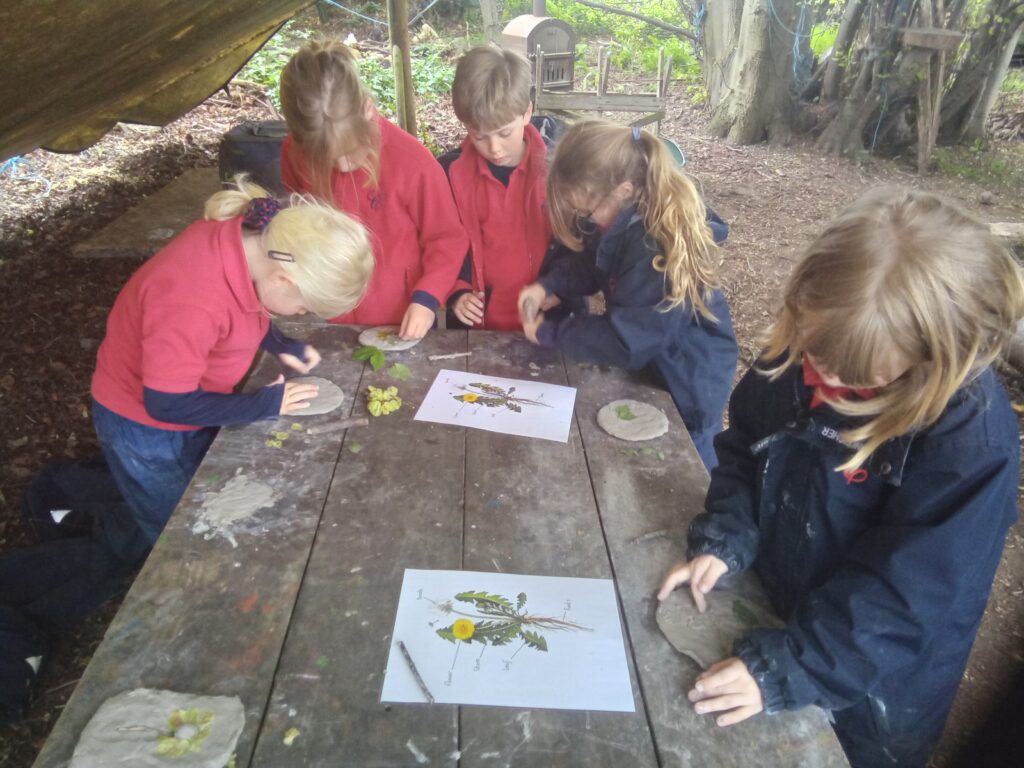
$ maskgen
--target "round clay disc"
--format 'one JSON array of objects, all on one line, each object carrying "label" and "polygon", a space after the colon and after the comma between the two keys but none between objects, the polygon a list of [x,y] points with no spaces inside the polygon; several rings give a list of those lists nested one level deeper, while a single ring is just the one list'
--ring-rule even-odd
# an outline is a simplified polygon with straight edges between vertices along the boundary
[{"label": "round clay disc", "polygon": [[344,399],[343,391],[334,383],[324,378],[313,376],[304,376],[286,380],[290,382],[316,384],[319,388],[318,396],[308,401],[309,407],[289,414],[289,418],[293,416],[310,416],[323,414],[333,411],[341,405]]},{"label": "round clay disc", "polygon": [[668,419],[662,411],[648,404],[634,400],[625,399],[614,401],[602,407],[597,414],[598,425],[612,436],[629,441],[642,441],[659,437],[668,431]]},{"label": "round clay disc", "polygon": [[359,340],[361,345],[375,347],[383,351],[404,351],[418,344],[420,339],[403,340],[398,335],[399,326],[382,326],[366,329],[360,333]]}]

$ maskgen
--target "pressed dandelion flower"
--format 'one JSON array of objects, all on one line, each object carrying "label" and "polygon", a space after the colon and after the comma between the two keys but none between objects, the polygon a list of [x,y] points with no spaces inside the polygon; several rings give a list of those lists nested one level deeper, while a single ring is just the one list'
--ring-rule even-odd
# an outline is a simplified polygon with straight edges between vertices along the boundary
[{"label": "pressed dandelion flower", "polygon": [[473,637],[476,628],[473,622],[468,619],[457,619],[452,626],[452,632],[455,637],[460,640],[468,640]]},{"label": "pressed dandelion flower", "polygon": [[198,751],[202,743],[212,730],[213,712],[209,710],[201,710],[193,708],[174,710],[168,718],[168,727],[172,734],[158,736],[157,754],[172,757],[181,757],[189,753]]}]

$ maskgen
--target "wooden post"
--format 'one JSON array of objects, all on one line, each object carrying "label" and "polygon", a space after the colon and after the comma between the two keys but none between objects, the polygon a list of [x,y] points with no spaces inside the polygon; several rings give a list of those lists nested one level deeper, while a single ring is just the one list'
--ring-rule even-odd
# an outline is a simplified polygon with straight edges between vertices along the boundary
[{"label": "wooden post", "polygon": [[408,5],[408,0],[387,0],[387,9],[389,33],[392,50],[392,61],[395,78],[396,103],[398,110],[398,121],[401,127],[413,136],[417,135],[415,108],[415,98],[411,70]]},{"label": "wooden post", "polygon": [[964,36],[960,33],[932,25],[943,18],[943,0],[923,0],[919,3],[920,27],[902,29],[904,44],[910,46],[926,65],[921,77],[918,92],[918,148],[917,157],[919,174],[923,175],[927,173],[938,130],[943,92],[945,57],[946,51],[953,52],[958,48]]}]

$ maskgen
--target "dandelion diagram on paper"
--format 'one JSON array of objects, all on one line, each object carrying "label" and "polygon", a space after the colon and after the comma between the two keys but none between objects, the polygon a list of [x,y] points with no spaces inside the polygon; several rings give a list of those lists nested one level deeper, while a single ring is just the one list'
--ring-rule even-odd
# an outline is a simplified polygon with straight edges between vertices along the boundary
[{"label": "dandelion diagram on paper", "polygon": [[[505,408],[516,413],[523,413],[523,405],[549,408],[554,407],[542,401],[543,393],[536,400],[515,396],[516,386],[510,386],[506,389],[500,386],[483,382],[472,382],[467,385],[453,384],[450,379],[446,379],[447,384],[454,386],[462,394],[452,394],[453,399],[464,406],[471,405],[481,408]],[[453,414],[456,419],[461,412],[462,406]]]},{"label": "dandelion diagram on paper", "polygon": [[568,438],[576,392],[574,388],[542,382],[500,378],[477,373],[442,370],[437,375],[415,416],[416,420],[450,424],[496,432],[565,442]]},{"label": "dandelion diagram on paper", "polygon": [[[444,616],[460,616],[449,625],[434,630],[437,636],[453,644],[455,648],[446,685],[450,685],[460,649],[465,645],[479,643],[482,647],[475,660],[474,671],[479,671],[484,654],[488,647],[510,646],[516,649],[506,658],[502,658],[503,670],[509,671],[517,655],[525,648],[538,652],[548,652],[548,643],[543,631],[592,631],[589,627],[567,620],[566,616],[571,609],[571,600],[566,600],[562,618],[531,614],[526,611],[527,594],[519,592],[515,604],[500,594],[489,594],[483,591],[467,591],[454,594],[454,600],[467,605],[458,607],[450,600],[440,602],[429,599]],[[432,628],[438,622],[428,622]]]},{"label": "dandelion diagram on paper", "polygon": [[635,711],[615,591],[611,580],[474,572],[406,569],[398,604],[381,699],[388,702],[423,702],[431,699],[443,703],[615,711]]}]

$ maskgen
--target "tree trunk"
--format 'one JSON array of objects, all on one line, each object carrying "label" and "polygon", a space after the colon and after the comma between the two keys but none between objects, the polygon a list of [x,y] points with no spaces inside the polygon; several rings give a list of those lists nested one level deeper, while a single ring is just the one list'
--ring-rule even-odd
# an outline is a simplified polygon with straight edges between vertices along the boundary
[{"label": "tree trunk", "polygon": [[713,113],[710,128],[713,135],[725,137],[731,142],[747,144],[759,142],[766,137],[774,144],[789,140],[794,104],[790,91],[792,64],[792,36],[782,25],[792,29],[795,22],[795,0],[721,0],[708,4],[705,28],[706,61],[705,68],[706,84]]},{"label": "tree trunk", "polygon": [[862,20],[865,7],[867,4],[866,0],[848,0],[832,50],[824,78],[821,97],[821,101],[835,101],[839,95],[839,87],[842,81],[843,72],[848,62],[852,45]]},{"label": "tree trunk", "polygon": [[987,117],[996,100],[1024,22],[1024,4],[1017,0],[991,0],[971,34],[966,53],[962,56],[944,100],[940,133],[944,142],[949,143],[975,140],[984,136]]},{"label": "tree trunk", "polygon": [[489,42],[500,44],[502,30],[501,19],[501,9],[498,0],[480,0],[480,5],[485,37]]}]

